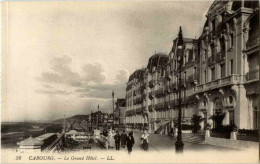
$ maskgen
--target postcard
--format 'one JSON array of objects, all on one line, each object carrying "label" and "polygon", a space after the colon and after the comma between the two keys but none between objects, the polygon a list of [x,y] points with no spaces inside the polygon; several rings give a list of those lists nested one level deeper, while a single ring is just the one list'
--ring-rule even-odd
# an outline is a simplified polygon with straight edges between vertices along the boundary
[{"label": "postcard", "polygon": [[1,3],[1,157],[1,163],[174,163],[259,163],[259,1],[207,0],[195,1],[191,0],[181,1],[129,1],[10,1]]}]

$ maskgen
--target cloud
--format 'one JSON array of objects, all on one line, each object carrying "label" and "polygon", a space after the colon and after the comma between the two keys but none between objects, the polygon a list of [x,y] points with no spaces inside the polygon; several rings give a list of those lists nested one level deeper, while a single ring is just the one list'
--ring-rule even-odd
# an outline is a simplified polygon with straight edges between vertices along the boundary
[{"label": "cloud", "polygon": [[[106,78],[104,75],[105,70],[103,68],[101,64],[97,63],[91,64],[87,64],[83,65],[81,74],[76,72],[72,71],[71,66],[72,62],[73,62],[71,57],[65,55],[60,57],[55,57],[51,60],[50,65],[51,63],[50,71],[46,72],[43,72],[39,78],[43,85],[42,85],[44,89],[40,89],[36,90],[36,93],[54,95],[67,95],[75,93],[81,98],[103,99],[103,100],[111,98],[112,89],[121,97],[124,97],[125,91],[125,83],[127,79],[128,72],[124,70],[119,70],[115,76],[112,84],[104,83]],[[53,90],[53,88],[60,88],[57,90]]]},{"label": "cloud", "polygon": [[124,70],[119,70],[115,76],[115,79],[120,82],[126,82],[128,78],[128,72]]},{"label": "cloud", "polygon": [[104,70],[100,64],[98,63],[94,63],[96,64],[90,64],[84,65],[82,69],[83,69],[84,74],[83,77],[84,75],[84,80],[87,82],[101,83],[105,80],[105,76],[103,75],[104,71]]},{"label": "cloud", "polygon": [[50,62],[51,64],[51,72],[46,72],[42,73],[40,78],[39,79],[45,82],[50,83],[58,83],[73,86],[78,86],[82,85],[82,79],[78,73],[72,71],[70,67],[70,65],[72,61],[72,59],[68,56],[63,55],[62,57],[54,57],[52,61]]},{"label": "cloud", "polygon": [[98,84],[90,86],[85,86],[85,88],[76,89],[75,92],[78,93],[80,98],[91,98],[106,99],[110,99],[112,95],[112,91],[116,92],[115,93],[115,97],[125,97],[125,89],[126,87],[124,83],[116,83],[114,84]]},{"label": "cloud", "polygon": [[53,95],[69,95],[70,93],[64,90],[58,90],[60,89],[56,90],[36,90],[36,93],[44,94]]}]

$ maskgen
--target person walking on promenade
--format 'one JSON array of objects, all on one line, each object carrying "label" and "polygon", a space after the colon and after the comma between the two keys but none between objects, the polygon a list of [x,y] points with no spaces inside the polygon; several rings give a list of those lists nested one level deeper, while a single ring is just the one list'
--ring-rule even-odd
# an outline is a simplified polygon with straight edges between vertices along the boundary
[{"label": "person walking on promenade", "polygon": [[109,143],[109,147],[111,148],[115,148],[114,147],[113,137],[114,137],[112,129],[110,129],[108,136]]},{"label": "person walking on promenade", "polygon": [[121,135],[121,144],[124,149],[126,145],[127,134],[126,134],[124,130],[123,133]]},{"label": "person walking on promenade", "polygon": [[148,145],[149,147],[148,142],[149,144],[148,137],[149,135],[145,129],[143,136],[142,134],[141,138],[142,142],[142,146],[145,152],[146,151],[148,150]]},{"label": "person walking on promenade", "polygon": [[116,131],[116,135],[114,136],[115,142],[116,150],[120,150],[120,135],[118,131]]},{"label": "person walking on promenade", "polygon": [[134,137],[133,136],[133,132],[129,132],[128,137],[127,135],[126,143],[129,155],[132,151],[132,148],[135,143]]}]

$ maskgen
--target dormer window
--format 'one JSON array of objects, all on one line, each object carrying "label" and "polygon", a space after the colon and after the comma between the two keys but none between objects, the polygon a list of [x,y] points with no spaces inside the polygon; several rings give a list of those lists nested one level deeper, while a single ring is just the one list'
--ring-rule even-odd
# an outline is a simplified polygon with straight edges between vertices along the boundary
[{"label": "dormer window", "polygon": [[232,32],[230,35],[230,48],[232,48],[234,44],[234,37]]},{"label": "dormer window", "polygon": [[216,19],[212,20],[212,31],[215,32],[215,20]]}]

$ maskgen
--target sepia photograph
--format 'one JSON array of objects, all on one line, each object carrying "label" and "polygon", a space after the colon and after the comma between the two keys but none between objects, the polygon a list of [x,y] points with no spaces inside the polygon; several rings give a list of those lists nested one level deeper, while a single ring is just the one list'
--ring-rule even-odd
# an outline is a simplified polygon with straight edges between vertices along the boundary
[{"label": "sepia photograph", "polygon": [[190,0],[180,1],[174,0],[110,1],[11,1],[1,2],[1,163],[149,163],[259,163],[259,0]]}]

